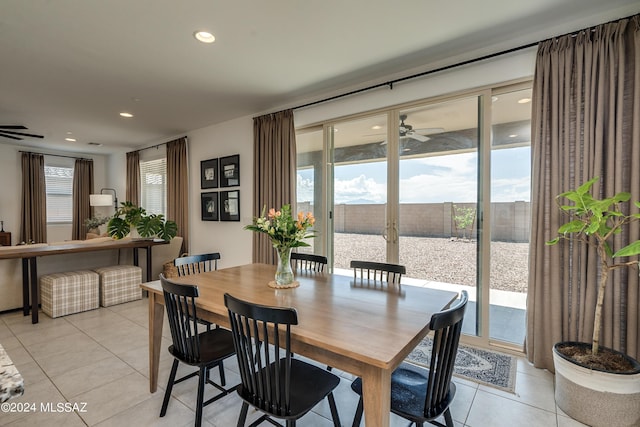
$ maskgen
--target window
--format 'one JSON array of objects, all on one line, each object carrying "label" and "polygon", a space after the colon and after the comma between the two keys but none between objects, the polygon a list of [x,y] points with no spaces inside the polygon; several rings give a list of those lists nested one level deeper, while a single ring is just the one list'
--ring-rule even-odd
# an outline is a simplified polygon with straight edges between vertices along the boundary
[{"label": "window", "polygon": [[166,218],[166,158],[140,162],[141,186],[141,206],[150,214],[163,214]]},{"label": "window", "polygon": [[73,203],[72,196],[74,167],[62,167],[45,165],[44,169],[45,173],[46,199],[47,223],[67,223],[72,221],[72,207]]}]

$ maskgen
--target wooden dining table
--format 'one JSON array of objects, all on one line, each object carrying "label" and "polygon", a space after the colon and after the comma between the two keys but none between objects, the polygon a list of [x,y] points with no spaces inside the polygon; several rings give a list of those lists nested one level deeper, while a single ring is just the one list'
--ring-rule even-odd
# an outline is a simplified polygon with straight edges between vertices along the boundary
[{"label": "wooden dining table", "polygon": [[[361,377],[363,384],[365,422],[367,427],[389,426],[390,412],[390,378],[393,371],[428,333],[430,319],[433,314],[449,306],[458,296],[455,292],[403,285],[390,285],[358,279],[343,275],[297,272],[296,277],[300,287],[285,289],[272,289],[267,283],[274,280],[275,266],[263,264],[250,264],[200,274],[170,279],[178,283],[198,285],[199,291],[196,305],[199,317],[225,327],[229,326],[228,312],[224,304],[225,293],[253,303],[281,307],[293,307],[297,310],[299,323],[292,330],[292,349],[295,353]],[[149,293],[149,348],[150,390],[153,394],[157,389],[158,371],[164,314],[164,301],[160,280],[141,284]]]}]

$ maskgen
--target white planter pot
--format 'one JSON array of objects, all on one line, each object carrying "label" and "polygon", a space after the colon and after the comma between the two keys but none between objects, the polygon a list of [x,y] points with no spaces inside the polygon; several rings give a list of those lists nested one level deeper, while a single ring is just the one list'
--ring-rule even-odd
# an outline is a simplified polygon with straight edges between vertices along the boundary
[{"label": "white planter pot", "polygon": [[[632,358],[626,357],[636,364],[636,369],[634,373],[624,374],[599,371],[581,366],[570,360],[557,351],[556,347],[562,343],[558,343],[553,349],[553,356],[555,371],[555,399],[558,407],[575,420],[594,427],[625,427],[640,426],[640,364]],[[580,345],[591,346],[584,343],[572,343]]]}]

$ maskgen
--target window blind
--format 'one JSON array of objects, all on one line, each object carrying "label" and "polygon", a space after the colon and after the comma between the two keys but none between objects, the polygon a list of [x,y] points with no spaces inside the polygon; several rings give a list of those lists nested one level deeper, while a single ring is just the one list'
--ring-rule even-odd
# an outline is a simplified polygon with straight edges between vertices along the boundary
[{"label": "window blind", "polygon": [[69,167],[61,167],[45,165],[46,206],[47,214],[47,222],[51,223],[72,222],[72,206],[73,202],[72,197],[74,169]]},{"label": "window blind", "polygon": [[150,214],[163,214],[166,218],[166,158],[140,162],[141,188],[141,206]]}]

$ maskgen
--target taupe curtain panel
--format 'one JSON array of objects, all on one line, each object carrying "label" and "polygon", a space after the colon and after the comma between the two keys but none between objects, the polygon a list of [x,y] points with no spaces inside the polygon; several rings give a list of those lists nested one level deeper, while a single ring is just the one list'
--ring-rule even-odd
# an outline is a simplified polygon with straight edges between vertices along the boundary
[{"label": "taupe curtain panel", "polygon": [[89,159],[76,159],[74,167],[72,203],[72,240],[85,240],[87,231],[84,221],[92,216],[92,210],[90,206],[89,195],[93,193],[94,184],[93,173],[93,160]]},{"label": "taupe curtain panel", "polygon": [[126,153],[126,201],[130,201],[138,207],[140,204],[141,182],[140,181],[139,151],[135,151]]},{"label": "taupe curtain panel", "polygon": [[[595,250],[577,242],[564,241],[554,247],[545,246],[545,242],[555,236],[558,226],[566,220],[559,211],[554,199],[556,195],[578,186],[594,176],[600,176],[598,183],[600,196],[610,196],[619,191],[629,191],[635,201],[640,198],[640,43],[640,14],[632,17],[583,31],[576,36],[567,36],[541,42],[538,51],[533,88],[532,123],[532,219],[526,343],[527,357],[537,367],[553,370],[552,347],[555,342],[567,340],[591,342],[599,266]],[[625,352],[636,359],[640,354],[639,310],[640,306],[639,278],[637,270],[619,269],[610,275],[605,298],[601,344]],[[616,248],[640,236],[638,224],[617,237]],[[638,211],[634,206],[626,206],[630,212]]]},{"label": "taupe curtain panel", "polygon": [[167,143],[166,150],[167,178],[167,219],[175,221],[178,227],[178,235],[183,237],[183,246],[181,252],[188,252],[189,244],[188,240],[189,226],[189,218],[188,213],[189,205],[188,198],[189,190],[188,192],[187,142],[186,138],[181,138]]},{"label": "taupe curtain panel", "polygon": [[[254,189],[253,212],[254,216],[260,215],[263,207],[279,209],[283,204],[290,204],[295,208],[296,162],[296,150],[293,110],[287,110],[254,118]],[[263,233],[254,233],[253,240],[253,262],[275,264],[277,263],[277,257],[270,241]]]},{"label": "taupe curtain panel", "polygon": [[21,219],[20,242],[26,242],[43,243],[47,242],[46,198],[46,191],[44,169],[44,155],[33,153],[22,153],[21,161],[22,165],[22,200]]}]

